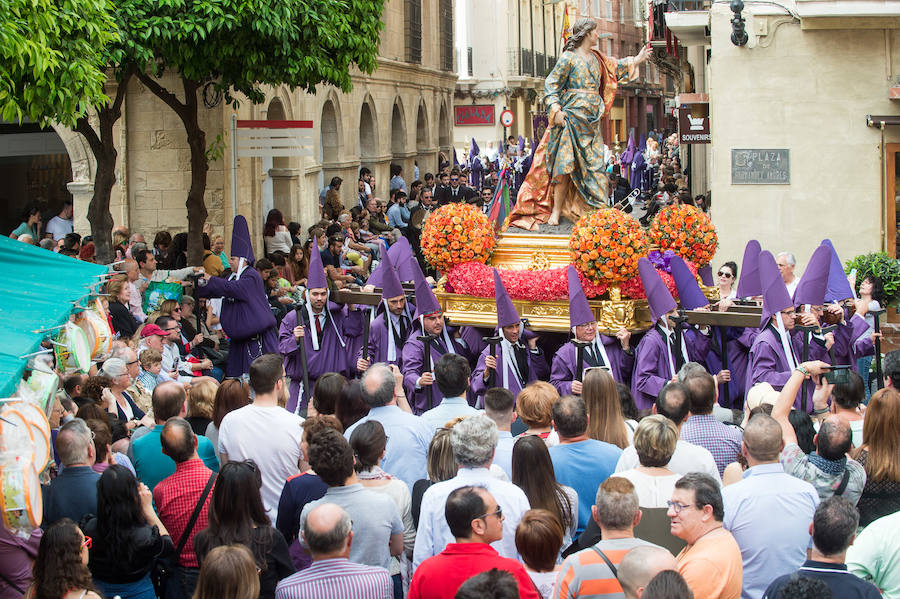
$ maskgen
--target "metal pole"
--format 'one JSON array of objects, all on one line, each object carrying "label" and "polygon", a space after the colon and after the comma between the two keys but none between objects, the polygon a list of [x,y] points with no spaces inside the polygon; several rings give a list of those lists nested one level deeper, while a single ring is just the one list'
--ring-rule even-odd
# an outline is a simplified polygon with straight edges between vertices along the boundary
[{"label": "metal pole", "polygon": [[[881,350],[881,338],[875,337],[874,346],[876,370],[876,381],[877,389],[882,390],[884,387],[884,380],[882,367]],[[874,333],[880,333],[880,316],[887,311],[882,309],[880,310],[871,310],[868,312],[874,316]]]}]

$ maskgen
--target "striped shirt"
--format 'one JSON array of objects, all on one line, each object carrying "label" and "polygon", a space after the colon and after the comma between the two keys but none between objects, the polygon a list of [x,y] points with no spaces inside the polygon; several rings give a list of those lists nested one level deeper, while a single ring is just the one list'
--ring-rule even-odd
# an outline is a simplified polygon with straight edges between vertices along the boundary
[{"label": "striped shirt", "polygon": [[278,583],[275,593],[275,599],[306,599],[310,598],[347,599],[393,599],[393,583],[388,571],[383,568],[363,565],[354,563],[345,558],[315,560],[311,566],[284,579]]},{"label": "striped shirt", "polygon": [[[615,575],[594,548],[590,547],[573,554],[565,559],[557,576],[556,588],[553,597],[560,599],[588,598],[625,599],[625,594]],[[650,542],[633,538],[609,539],[595,544],[614,565],[618,565],[629,550],[639,546],[653,546]]]}]

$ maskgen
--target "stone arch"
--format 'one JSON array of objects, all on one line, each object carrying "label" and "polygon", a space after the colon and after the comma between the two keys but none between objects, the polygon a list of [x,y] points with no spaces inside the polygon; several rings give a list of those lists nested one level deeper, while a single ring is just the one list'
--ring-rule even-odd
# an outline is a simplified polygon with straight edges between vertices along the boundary
[{"label": "stone arch", "polygon": [[406,120],[401,100],[398,96],[394,102],[392,110],[391,123],[391,143],[390,150],[392,155],[395,160],[403,160],[407,151],[407,131]]},{"label": "stone arch", "polygon": [[71,163],[73,183],[81,184],[86,183],[93,184],[96,173],[96,160],[87,142],[83,136],[69,128],[57,123],[51,123],[52,127],[59,136],[66,148]]},{"label": "stone arch", "polygon": [[[82,135],[67,127],[58,123],[51,123],[52,127],[61,139],[67,151],[71,165],[72,181],[67,184],[68,191],[72,194],[73,202],[73,218],[76,231],[85,234],[90,232],[90,224],[87,219],[87,211],[93,196],[97,165],[96,160],[86,140]],[[121,164],[116,167],[117,180],[120,180]]]},{"label": "stone arch", "polygon": [[446,98],[441,101],[438,124],[438,145],[441,150],[446,150],[450,147],[452,138],[451,133],[450,122]]},{"label": "stone arch", "polygon": [[420,99],[418,106],[416,120],[416,151],[421,154],[429,145],[429,133],[430,129],[428,121],[428,116],[424,99]]},{"label": "stone arch", "polygon": [[358,153],[361,163],[366,163],[372,160],[378,153],[378,128],[377,113],[374,101],[371,96],[367,94],[360,108],[360,121],[359,126]]},{"label": "stone arch", "polygon": [[342,144],[340,126],[341,120],[339,100],[335,93],[330,93],[322,106],[320,125],[320,159],[323,166],[338,163]]}]

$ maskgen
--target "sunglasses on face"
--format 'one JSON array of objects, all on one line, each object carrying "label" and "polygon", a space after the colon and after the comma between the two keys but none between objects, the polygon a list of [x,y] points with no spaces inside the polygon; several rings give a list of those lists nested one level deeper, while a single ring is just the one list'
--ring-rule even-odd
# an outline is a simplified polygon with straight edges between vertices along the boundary
[{"label": "sunglasses on face", "polygon": [[92,547],[92,538],[88,536],[85,535],[82,543],[81,546],[83,548],[85,547],[89,549]]},{"label": "sunglasses on face", "polygon": [[729,272],[719,271],[717,274],[719,277],[732,278],[733,274]]}]

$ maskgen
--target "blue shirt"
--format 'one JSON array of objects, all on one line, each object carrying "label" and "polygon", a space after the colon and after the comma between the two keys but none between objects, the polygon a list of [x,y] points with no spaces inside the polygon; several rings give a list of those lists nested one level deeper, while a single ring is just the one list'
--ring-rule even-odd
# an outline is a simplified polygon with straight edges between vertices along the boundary
[{"label": "blue shirt", "polygon": [[433,429],[436,430],[443,427],[448,421],[460,416],[465,417],[479,414],[480,411],[470,406],[465,397],[455,397],[451,398],[445,397],[439,405],[423,413],[420,417],[432,425]]},{"label": "blue shirt", "polygon": [[[408,224],[407,220],[404,219],[404,215],[403,208],[397,203],[393,203],[387,210],[388,225],[393,228],[406,228]],[[405,218],[408,219],[408,210]]]},{"label": "blue shirt", "polygon": [[[878,589],[870,582],[864,580],[849,572],[846,564],[840,564],[808,560],[796,571],[799,576],[816,579],[825,583],[832,592],[833,597],[843,599],[876,599],[883,596]],[[772,582],[766,590],[764,596],[768,599],[778,599],[782,596],[781,592],[782,588],[790,579],[791,575],[783,575]]]},{"label": "blue shirt", "polygon": [[493,459],[493,463],[502,468],[509,478],[512,479],[511,468],[512,454],[514,445],[516,440],[512,435],[510,431],[498,431],[498,440]]},{"label": "blue shirt", "polygon": [[622,453],[621,449],[614,445],[594,439],[588,439],[572,443],[562,443],[548,449],[552,461],[556,478],[559,483],[574,488],[578,496],[578,519],[577,534],[582,533],[591,517],[591,507],[595,504],[597,491],[601,483],[614,473],[616,464]]},{"label": "blue shirt", "polygon": [[[176,468],[173,460],[162,452],[160,436],[164,425],[156,424],[151,430],[132,442],[131,451],[134,466],[138,479],[145,484],[151,491],[162,480],[175,473]],[[219,462],[211,442],[204,436],[198,436],[198,455],[203,461],[206,467],[216,472],[219,470]]]},{"label": "blue shirt", "polygon": [[781,463],[754,465],[744,473],[743,480],[723,488],[722,494],[725,513],[723,524],[733,535],[741,550],[743,565],[743,599],[760,599],[774,578],[794,572],[804,563],[810,539],[809,527],[819,500],[817,491],[811,484],[785,473]]},{"label": "blue shirt", "polygon": [[434,428],[424,419],[402,410],[397,405],[390,405],[370,409],[368,414],[350,427],[344,434],[348,441],[354,429],[362,423],[371,420],[375,420],[381,423],[388,437],[385,457],[381,466],[383,470],[405,482],[411,490],[416,481],[427,478],[426,463],[428,448],[434,433]]},{"label": "blue shirt", "polygon": [[64,468],[56,478],[51,480],[50,484],[42,487],[43,513],[42,527],[46,528],[62,518],[69,518],[75,522],[79,522],[84,515],[97,513],[97,485],[100,475],[88,466],[69,466]]}]

